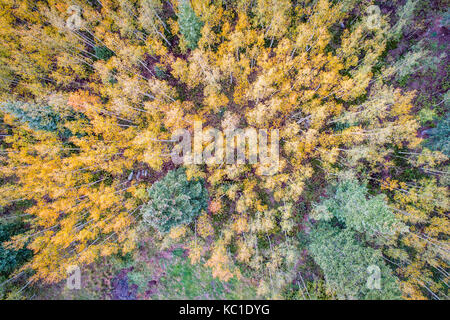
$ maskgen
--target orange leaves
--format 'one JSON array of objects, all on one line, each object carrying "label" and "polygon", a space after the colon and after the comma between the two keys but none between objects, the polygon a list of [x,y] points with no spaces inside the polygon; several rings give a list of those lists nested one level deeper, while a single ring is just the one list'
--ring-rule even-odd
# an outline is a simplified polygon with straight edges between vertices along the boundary
[{"label": "orange leaves", "polygon": [[210,202],[209,206],[209,210],[212,214],[216,214],[219,213],[222,207],[222,203],[221,203],[220,199],[218,199]]}]

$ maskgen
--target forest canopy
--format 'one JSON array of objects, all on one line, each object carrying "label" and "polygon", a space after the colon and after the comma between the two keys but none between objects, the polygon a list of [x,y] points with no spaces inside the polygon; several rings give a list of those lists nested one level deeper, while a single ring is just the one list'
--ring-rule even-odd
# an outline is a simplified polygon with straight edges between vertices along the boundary
[{"label": "forest canopy", "polygon": [[[145,263],[169,252],[177,264],[168,266],[169,274],[191,274],[193,279],[226,282],[234,291],[223,296],[280,299],[448,299],[450,235],[448,192],[448,70],[445,36],[448,20],[439,18],[445,2],[413,0],[376,1],[350,0],[129,0],[74,1],[46,0],[0,0],[0,159],[2,166],[0,181],[0,297],[17,299],[29,289],[65,281],[70,266],[89,267],[101,261],[134,260],[133,281],[144,287],[137,296],[148,297],[150,279],[162,287],[173,288],[169,278],[153,278]],[[174,147],[173,133],[181,129],[193,135],[195,122],[202,122],[202,133],[250,128],[279,132],[278,172],[267,176],[263,163],[208,163],[174,164],[171,158]],[[367,286],[373,270],[379,272],[381,288]],[[424,11],[430,14],[431,26],[417,20]],[[211,146],[207,142],[192,146],[202,152]],[[185,287],[182,293],[197,292],[195,288]]]}]

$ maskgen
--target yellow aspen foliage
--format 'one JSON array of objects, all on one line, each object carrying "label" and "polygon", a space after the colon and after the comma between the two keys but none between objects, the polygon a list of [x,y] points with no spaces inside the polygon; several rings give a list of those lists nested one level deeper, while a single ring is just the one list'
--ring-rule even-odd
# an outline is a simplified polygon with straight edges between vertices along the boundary
[{"label": "yellow aspen foliage", "polygon": [[189,257],[191,264],[195,264],[199,263],[202,256],[202,252],[203,250],[200,246],[196,245],[189,247]]},{"label": "yellow aspen foliage", "polygon": [[232,226],[233,231],[237,234],[239,234],[247,232],[249,227],[248,226],[247,217],[243,215],[239,215],[241,216],[236,217]]},{"label": "yellow aspen foliage", "polygon": [[203,213],[198,219],[197,224],[197,229],[198,233],[201,237],[206,239],[208,237],[214,235],[214,229],[211,222],[211,218],[209,217],[207,213]]},{"label": "yellow aspen foliage", "polygon": [[225,246],[219,242],[215,244],[214,248],[212,251],[211,257],[206,261],[205,266],[210,267],[212,271],[213,276],[223,281],[227,281],[234,276],[232,270],[230,270],[231,265],[231,261],[226,250]]},{"label": "yellow aspen foliage", "polygon": [[178,240],[182,238],[186,233],[186,227],[184,226],[176,226],[171,229],[169,233],[169,237],[174,240]]}]

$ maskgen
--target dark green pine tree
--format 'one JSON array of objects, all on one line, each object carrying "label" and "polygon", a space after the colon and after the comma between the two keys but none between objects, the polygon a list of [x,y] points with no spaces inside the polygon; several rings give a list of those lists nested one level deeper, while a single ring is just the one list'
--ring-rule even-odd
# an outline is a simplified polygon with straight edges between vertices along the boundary
[{"label": "dark green pine tree", "polygon": [[448,113],[447,116],[440,121],[438,123],[436,127],[427,131],[429,138],[426,142],[425,146],[433,150],[440,151],[446,155],[450,157],[450,116]]},{"label": "dark green pine tree", "polygon": [[114,52],[112,51],[108,48],[104,46],[95,46],[94,49],[95,55],[97,59],[104,60],[106,61],[113,56],[114,56]]},{"label": "dark green pine tree", "polygon": [[6,223],[2,222],[0,224],[0,280],[7,278],[13,271],[24,263],[32,257],[32,251],[24,247],[24,248],[17,250],[8,249],[3,246],[3,243],[9,240],[13,236],[23,232],[23,223],[19,222]]}]

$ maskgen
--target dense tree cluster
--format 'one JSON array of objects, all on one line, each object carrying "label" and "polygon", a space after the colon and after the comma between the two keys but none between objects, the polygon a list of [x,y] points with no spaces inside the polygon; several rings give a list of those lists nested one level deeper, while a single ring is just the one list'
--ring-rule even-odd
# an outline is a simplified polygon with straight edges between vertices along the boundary
[{"label": "dense tree cluster", "polygon": [[207,191],[203,182],[195,179],[188,181],[183,169],[181,168],[175,171],[170,171],[162,180],[157,182],[152,185],[148,192],[150,201],[142,207],[141,212],[144,223],[154,227],[160,232],[165,233],[180,225],[191,223],[202,211],[207,209],[208,197]]}]

